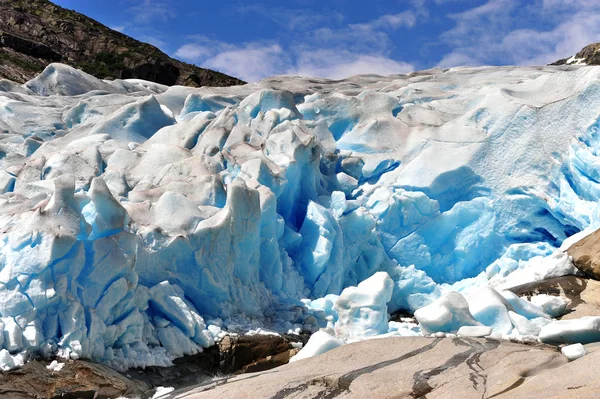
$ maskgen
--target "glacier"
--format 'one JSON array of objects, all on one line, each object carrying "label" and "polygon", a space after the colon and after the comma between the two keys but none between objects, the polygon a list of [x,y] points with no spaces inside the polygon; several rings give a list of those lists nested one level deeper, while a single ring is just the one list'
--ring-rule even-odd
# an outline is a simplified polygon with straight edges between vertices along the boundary
[{"label": "glacier", "polygon": [[[257,83],[225,88],[170,87],[139,80],[102,81],[63,64],[51,64],[37,77],[23,85],[0,80],[0,362],[4,368],[15,367],[34,356],[87,358],[121,369],[169,364],[177,357],[199,353],[227,333],[263,328],[284,332],[323,332],[316,337],[330,347],[368,337],[438,333],[455,334],[462,326],[470,334],[492,331],[492,336],[553,337],[571,327],[550,319],[563,304],[541,299],[531,302],[508,295],[507,286],[578,272],[560,247],[600,227],[600,69],[595,67],[492,67],[437,69],[392,76],[362,75],[339,81],[288,76],[270,78]],[[389,321],[387,314],[403,310],[422,315],[422,324]],[[582,328],[593,328],[597,320],[586,320]],[[319,341],[310,350],[320,354]]]}]

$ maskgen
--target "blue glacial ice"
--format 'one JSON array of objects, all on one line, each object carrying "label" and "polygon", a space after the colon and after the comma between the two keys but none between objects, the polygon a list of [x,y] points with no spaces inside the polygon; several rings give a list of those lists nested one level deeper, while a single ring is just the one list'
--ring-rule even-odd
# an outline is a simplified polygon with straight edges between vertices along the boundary
[{"label": "blue glacial ice", "polygon": [[[600,227],[600,69],[592,67],[471,68],[437,69],[404,75],[354,77],[340,81],[279,76],[254,84],[225,88],[168,87],[138,80],[102,81],[65,65],[53,64],[25,86],[0,81],[0,364],[5,368],[16,367],[34,355],[88,358],[119,368],[170,364],[175,357],[198,353],[222,337],[223,331],[241,332],[261,327],[281,331],[321,331],[340,343],[384,334],[456,333],[462,327],[471,334],[556,337],[566,327],[549,321],[561,304],[539,299],[531,302],[509,296],[507,286],[577,272],[560,246]],[[419,310],[420,327],[409,321],[388,322],[388,312]]]}]

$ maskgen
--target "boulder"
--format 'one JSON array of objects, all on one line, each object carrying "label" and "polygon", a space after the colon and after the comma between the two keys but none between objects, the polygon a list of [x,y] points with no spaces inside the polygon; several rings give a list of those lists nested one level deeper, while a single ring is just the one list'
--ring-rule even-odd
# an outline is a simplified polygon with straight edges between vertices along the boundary
[{"label": "boulder", "polygon": [[600,230],[598,230],[593,233],[583,238],[569,247],[567,252],[572,258],[573,264],[587,276],[595,280],[600,280]]},{"label": "boulder", "polygon": [[300,341],[300,337],[269,335],[262,335],[257,335],[227,336],[218,344],[221,359],[220,364],[220,371],[228,373],[237,372],[251,372],[267,370],[288,363],[291,357],[298,352],[291,343]]}]

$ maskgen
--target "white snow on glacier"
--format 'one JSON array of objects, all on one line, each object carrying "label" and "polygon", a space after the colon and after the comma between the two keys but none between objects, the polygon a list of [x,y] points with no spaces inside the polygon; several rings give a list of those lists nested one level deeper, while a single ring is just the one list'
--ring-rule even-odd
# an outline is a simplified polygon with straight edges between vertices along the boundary
[{"label": "white snow on glacier", "polygon": [[[538,300],[540,307],[501,290],[512,285],[576,271],[560,247],[567,238],[600,228],[600,78],[600,67],[490,67],[424,71],[404,75],[355,77],[340,81],[283,76],[248,85],[226,88],[169,87],[138,80],[103,81],[61,64],[52,64],[39,76],[23,86],[0,80],[0,362],[5,369],[20,365],[31,355],[89,358],[120,368],[170,364],[175,357],[199,352],[227,332],[269,327],[278,331],[320,330],[337,338],[319,337],[328,344],[390,334],[455,333],[460,329],[476,335],[490,331],[493,336],[554,336],[571,328],[547,317],[561,304]],[[421,328],[409,322],[388,322],[388,312],[420,309]],[[586,320],[582,328],[594,328],[596,320]],[[318,342],[310,350],[319,354]]]}]

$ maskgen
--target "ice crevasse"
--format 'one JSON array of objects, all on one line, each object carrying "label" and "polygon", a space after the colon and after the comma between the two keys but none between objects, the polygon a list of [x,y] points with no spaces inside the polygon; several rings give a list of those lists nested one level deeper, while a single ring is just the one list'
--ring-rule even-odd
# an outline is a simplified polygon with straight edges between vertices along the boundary
[{"label": "ice crevasse", "polygon": [[[509,295],[503,288],[528,281],[576,272],[560,245],[599,227],[600,69],[593,67],[493,67],[422,71],[406,75],[352,77],[341,81],[282,76],[247,85],[225,88],[168,87],[139,80],[102,81],[65,65],[51,63],[41,75],[23,85],[0,80],[0,365],[9,369],[36,355],[88,358],[119,368],[170,364],[175,357],[199,352],[227,332],[263,326],[281,331],[328,331],[328,345],[387,334],[413,335],[432,330],[453,331],[465,326],[474,334],[488,331],[498,335],[550,336],[557,327],[543,310],[562,305],[542,301],[537,305]],[[400,310],[417,311],[425,321],[421,326],[387,321],[387,313]],[[464,302],[476,294],[485,307],[464,312]]]}]

